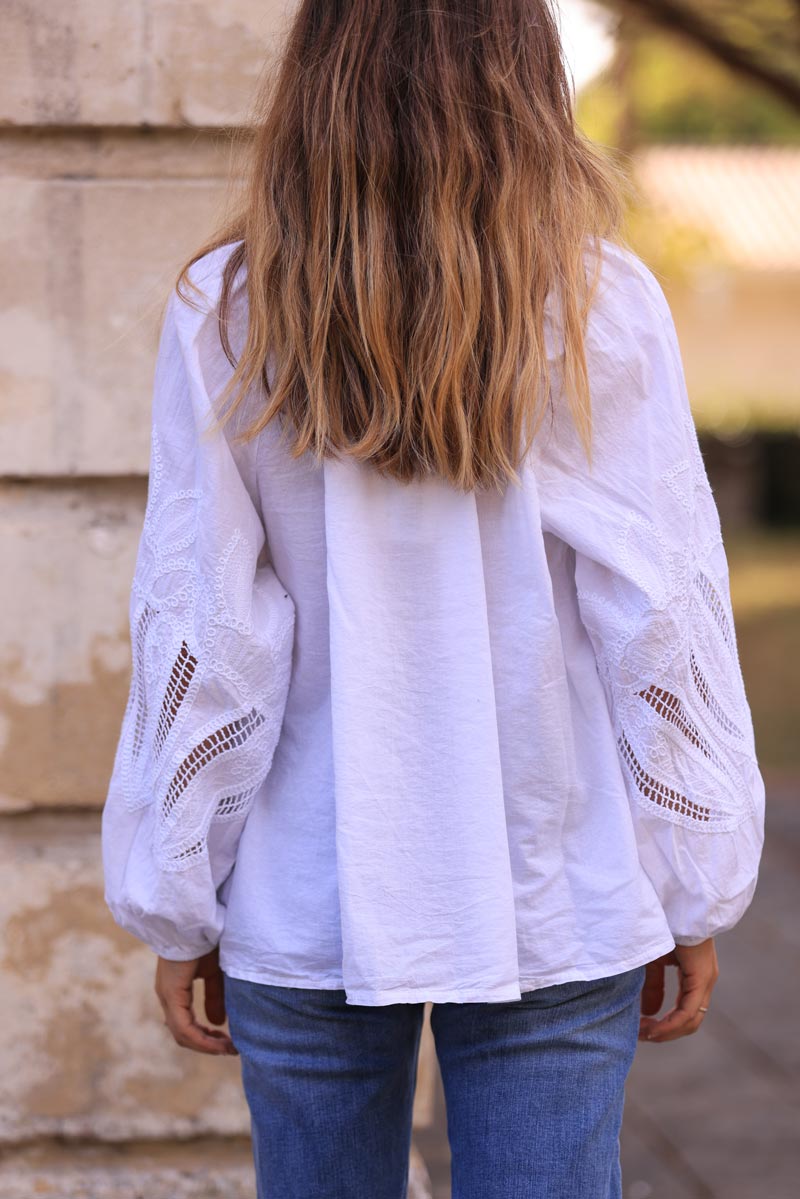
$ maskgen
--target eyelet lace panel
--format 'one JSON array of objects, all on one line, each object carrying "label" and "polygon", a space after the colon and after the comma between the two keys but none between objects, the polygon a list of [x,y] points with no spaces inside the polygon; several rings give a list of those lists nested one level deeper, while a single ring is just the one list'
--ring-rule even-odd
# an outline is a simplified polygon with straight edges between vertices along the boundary
[{"label": "eyelet lace panel", "polygon": [[623,759],[637,787],[643,796],[670,811],[704,821],[711,819],[711,810],[688,799],[678,791],[670,788],[646,772],[639,762],[623,732],[618,743]]},{"label": "eyelet lace panel", "polygon": [[685,531],[682,543],[636,511],[628,513],[618,533],[616,549],[625,571],[610,574],[597,564],[586,562],[576,568],[579,602],[596,651],[599,672],[609,696],[619,752],[638,805],[660,818],[691,828],[722,831],[734,828],[751,815],[752,798],[742,766],[754,760],[755,753],[730,604],[727,566],[717,513],[692,425],[693,459],[683,459],[661,475],[666,506],[676,502],[682,510],[670,526]]},{"label": "eyelet lace panel", "polygon": [[707,680],[697,661],[696,655],[693,649],[690,655],[692,677],[697,691],[703,703],[721,730],[740,741],[744,741],[744,734],[725,712],[722,706],[715,698]]},{"label": "eyelet lace panel", "polygon": [[[150,491],[132,589],[132,677],[120,741],[122,792],[128,809],[157,805],[153,846],[158,866],[167,871],[182,871],[207,858],[207,838],[211,823],[244,821],[254,797],[270,769],[281,728],[290,681],[295,609],[270,564],[258,565],[256,546],[243,528],[226,529],[222,545],[207,544],[207,529],[212,518],[201,489],[169,491],[158,434],[153,432]],[[215,561],[214,574],[202,573],[201,562]]]},{"label": "eyelet lace panel", "polygon": [[156,752],[161,752],[173,722],[180,708],[181,703],[185,701],[188,690],[198,664],[197,658],[190,651],[186,641],[183,641],[171,671],[161,708],[154,736],[154,744]]}]

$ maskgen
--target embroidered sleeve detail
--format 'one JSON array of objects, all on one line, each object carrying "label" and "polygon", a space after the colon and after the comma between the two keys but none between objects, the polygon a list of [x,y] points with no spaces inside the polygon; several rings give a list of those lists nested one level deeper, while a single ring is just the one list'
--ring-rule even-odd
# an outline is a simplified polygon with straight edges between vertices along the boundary
[{"label": "embroidered sleeve detail", "polygon": [[132,665],[129,690],[102,817],[102,847],[106,902],[116,922],[162,956],[186,961],[210,952],[221,940],[226,915],[222,887],[233,870],[248,814],[273,765],[288,702],[293,658],[295,605],[273,567],[266,529],[257,501],[256,450],[236,449],[225,430],[212,427],[216,397],[224,383],[216,308],[221,260],[214,260],[204,286],[211,305],[190,306],[173,289],[164,315],[154,373],[148,495],[130,594],[129,616]]},{"label": "embroidered sleeve detail", "polygon": [[638,760],[625,734],[621,733],[618,742],[624,761],[632,776],[635,785],[646,799],[660,805],[669,811],[688,816],[696,820],[710,820],[711,810],[696,803],[677,791],[668,787],[647,773]]},{"label": "embroidered sleeve detail", "polygon": [[157,865],[165,871],[184,871],[206,858],[208,830],[214,822],[244,821],[254,796],[269,771],[280,731],[290,679],[295,607],[269,564],[258,565],[256,547],[240,527],[229,528],[226,541],[211,557],[217,564],[209,579],[202,566],[211,549],[208,529],[213,527],[212,500],[196,488],[169,493],[158,434],[153,432],[150,493],[132,591],[132,678],[120,743],[122,791],[129,810],[155,804],[154,849]]},{"label": "embroidered sleeve detail", "polygon": [[694,649],[690,655],[692,677],[697,691],[703,704],[719,727],[730,736],[740,741],[744,741],[744,734],[725,712],[721,704],[715,699],[708,682],[698,663]]},{"label": "embroidered sleeve detail", "polygon": [[[675,325],[660,283],[635,255],[606,243],[603,248],[603,279],[589,316],[586,345],[593,414],[593,460],[588,464],[564,402],[555,404],[549,433],[534,444],[533,458],[544,530],[573,548],[578,611],[591,642],[613,734],[641,864],[656,893],[676,943],[693,944],[735,926],[753,897],[764,836],[765,786],[757,761],[753,723],[738,655],[728,568],[717,507],[704,464],[688,394]],[[553,357],[558,357],[561,334],[556,322],[553,331]]]},{"label": "embroidered sleeve detail", "polygon": [[717,512],[698,447],[693,463],[685,459],[660,475],[663,492],[654,495],[664,519],[657,527],[638,512],[629,512],[618,531],[617,552],[624,569],[615,573],[579,555],[575,565],[581,610],[595,647],[599,669],[610,697],[619,751],[637,801],[657,816],[674,823],[709,831],[728,831],[752,816],[752,796],[745,765],[755,761],[751,718],[743,684],[729,596],[728,571]]}]

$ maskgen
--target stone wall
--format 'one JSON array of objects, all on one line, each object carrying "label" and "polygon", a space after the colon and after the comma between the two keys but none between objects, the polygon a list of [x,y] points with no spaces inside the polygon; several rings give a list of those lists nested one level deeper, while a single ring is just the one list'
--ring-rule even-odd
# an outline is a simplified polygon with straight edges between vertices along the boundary
[{"label": "stone wall", "polygon": [[[203,1171],[222,1169],[219,1194],[239,1194],[224,1165],[233,1145],[247,1154],[248,1118],[236,1059],[207,1058],[176,1047],[167,1034],[152,987],[154,959],[148,949],[115,926],[103,903],[99,822],[129,680],[128,594],[146,495],[151,387],[160,315],[178,267],[211,231],[230,200],[231,129],[243,123],[263,64],[276,45],[284,6],[262,0],[129,0],[75,0],[67,6],[40,0],[18,0],[4,9],[0,57],[0,251],[4,268],[0,274],[0,548],[4,570],[0,614],[0,902],[2,909],[0,1135],[9,1151],[0,1192],[11,1195],[14,1160],[29,1179],[20,1193],[49,1193],[47,1178],[63,1179],[65,1145],[83,1157],[99,1145],[128,1145],[125,1168],[136,1166],[136,1145],[155,1171],[145,1189],[154,1198],[158,1163],[167,1168],[170,1148],[191,1137],[203,1139]],[[415,1114],[417,1124],[429,1120],[434,1058],[426,1035]],[[184,1185],[193,1171],[182,1158]],[[180,1191],[173,1177],[164,1193]]]}]

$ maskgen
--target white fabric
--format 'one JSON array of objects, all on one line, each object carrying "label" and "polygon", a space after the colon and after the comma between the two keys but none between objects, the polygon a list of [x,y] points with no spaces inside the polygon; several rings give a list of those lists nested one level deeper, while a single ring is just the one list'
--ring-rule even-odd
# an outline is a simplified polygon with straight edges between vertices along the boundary
[{"label": "white fabric", "polygon": [[[117,922],[166,958],[191,959],[219,945],[221,967],[232,976],[281,985],[345,988],[350,1004],[507,1000],[544,985],[617,973],[734,927],[753,898],[763,841],[764,791],[738,657],[718,514],[697,444],[671,315],[655,277],[629,252],[605,245],[602,284],[590,318],[587,347],[595,423],[595,465],[590,473],[566,408],[542,426],[517,488],[463,495],[437,479],[399,485],[347,459],[292,458],[275,421],[253,442],[235,447],[230,434],[199,436],[231,368],[219,344],[215,307],[228,247],[207,255],[192,271],[208,299],[200,311],[171,296],[156,365],[150,491],[131,598],[133,679],[102,823],[107,902]],[[241,337],[246,292],[240,290],[231,328]],[[551,350],[558,356],[558,324],[550,313]]]}]

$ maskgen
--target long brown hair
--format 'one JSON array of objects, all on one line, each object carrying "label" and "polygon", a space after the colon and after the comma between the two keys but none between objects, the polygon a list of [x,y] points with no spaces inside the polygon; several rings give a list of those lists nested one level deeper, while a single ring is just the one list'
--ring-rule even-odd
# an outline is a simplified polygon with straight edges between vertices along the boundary
[{"label": "long brown hair", "polygon": [[[238,441],[257,435],[276,414],[292,428],[293,454],[348,454],[401,481],[435,473],[463,490],[520,480],[516,470],[554,396],[545,326],[548,295],[560,316],[559,373],[580,437],[591,462],[591,411],[584,346],[585,323],[599,273],[600,239],[617,237],[622,207],[616,170],[576,128],[556,17],[548,0],[301,0],[280,56],[257,96],[244,192],[236,213],[183,267],[176,285],[179,292],[191,265],[211,250],[239,241],[226,260],[219,311],[221,340],[234,371],[221,396],[224,425],[259,379],[265,398]],[[232,291],[242,264],[246,266],[247,333],[237,361],[226,329]]]}]

